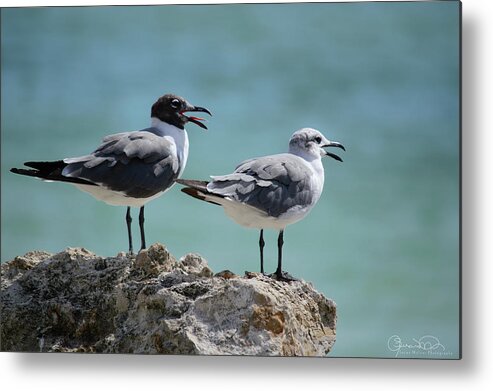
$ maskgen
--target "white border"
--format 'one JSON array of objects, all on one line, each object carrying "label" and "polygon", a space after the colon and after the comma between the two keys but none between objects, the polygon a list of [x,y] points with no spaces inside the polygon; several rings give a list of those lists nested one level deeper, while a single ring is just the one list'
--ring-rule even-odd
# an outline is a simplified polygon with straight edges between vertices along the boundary
[{"label": "white border", "polygon": [[[288,0],[259,0],[232,1],[224,0],[164,0],[139,0],[106,0],[108,1],[100,0],[0,0],[0,6],[4,7],[37,6],[79,6],[102,5],[148,5],[171,4],[218,4],[241,3],[285,3],[302,2],[304,1]],[[335,1],[311,0],[308,2],[321,2],[333,2]],[[382,0],[386,2],[390,0]]]},{"label": "white border", "polygon": [[[206,390],[210,389],[249,390],[324,390],[359,389],[384,391],[389,390],[482,390],[493,385],[493,339],[492,335],[493,263],[492,244],[493,230],[491,226],[493,198],[492,184],[493,128],[492,118],[493,30],[491,0],[463,0],[463,7],[463,361],[388,360],[372,359],[292,359],[225,357],[205,357],[106,355],[14,354],[0,353],[0,383],[3,390],[83,390],[98,389],[121,390]],[[120,4],[211,3],[207,1],[71,1],[56,1],[0,0],[0,6],[41,5]]]}]

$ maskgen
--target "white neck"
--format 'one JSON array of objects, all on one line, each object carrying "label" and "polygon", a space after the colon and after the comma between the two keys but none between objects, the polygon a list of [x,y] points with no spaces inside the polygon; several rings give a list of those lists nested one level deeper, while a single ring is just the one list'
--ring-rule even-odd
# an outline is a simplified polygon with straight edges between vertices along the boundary
[{"label": "white neck", "polygon": [[178,136],[179,138],[180,133],[185,133],[186,135],[186,131],[175,126],[167,123],[157,118],[153,117],[151,117],[151,127],[155,128],[159,131],[160,135],[165,136],[165,135],[173,137]]},{"label": "white neck", "polygon": [[167,139],[175,146],[176,150],[176,154],[180,162],[180,166],[179,177],[184,170],[187,161],[189,148],[189,144],[188,135],[185,129],[181,129],[175,126],[162,121],[158,118],[152,117],[151,120],[151,126],[159,131],[159,135]]},{"label": "white neck", "polygon": [[297,146],[290,145],[289,149],[289,153],[293,154],[300,157],[309,162],[313,161],[314,160],[321,160],[320,152],[317,151],[315,152],[309,149],[301,148]]},{"label": "white neck", "polygon": [[311,167],[317,175],[318,180],[320,180],[323,188],[324,178],[324,168],[322,162],[322,158],[319,151],[315,153],[312,151],[304,149],[289,147],[289,153],[293,154],[305,160]]}]

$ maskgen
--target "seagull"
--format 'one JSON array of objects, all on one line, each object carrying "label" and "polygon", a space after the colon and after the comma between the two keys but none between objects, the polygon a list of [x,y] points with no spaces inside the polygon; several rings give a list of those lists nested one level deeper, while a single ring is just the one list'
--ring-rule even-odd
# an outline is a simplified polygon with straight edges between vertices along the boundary
[{"label": "seagull", "polygon": [[278,242],[278,265],[274,276],[277,280],[286,281],[296,280],[282,270],[282,256],[283,236],[286,226],[298,222],[308,214],[320,198],[324,183],[324,170],[321,157],[328,156],[342,162],[339,156],[324,149],[326,147],[336,147],[345,150],[344,146],[337,142],[328,140],[320,131],[310,128],[304,128],[295,132],[290,139],[288,153],[278,154],[250,159],[240,163],[232,174],[211,177],[212,181],[184,180],[178,179],[177,182],[185,186],[181,191],[195,198],[222,206],[226,214],[237,223],[246,227],[260,229],[259,245],[260,251],[260,272],[264,275],[264,263],[263,250],[265,243],[263,237],[263,229],[274,229],[279,231]]},{"label": "seagull", "polygon": [[74,185],[81,190],[110,205],[127,206],[126,218],[129,246],[129,253],[133,254],[131,227],[131,219],[130,207],[140,207],[139,222],[141,238],[141,250],[146,248],[144,226],[144,204],[160,196],[172,187],[185,168],[188,156],[189,146],[188,136],[184,127],[187,122],[191,122],[204,129],[208,129],[202,122],[203,118],[185,115],[186,112],[203,112],[212,115],[208,109],[192,105],[183,98],[173,94],[166,94],[158,99],[151,107],[151,126],[141,130],[114,134],[106,136],[99,147],[90,154],[83,156],[54,161],[31,161],[23,164],[32,169],[13,168],[9,171],[18,174],[39,178],[46,181],[66,182]]}]

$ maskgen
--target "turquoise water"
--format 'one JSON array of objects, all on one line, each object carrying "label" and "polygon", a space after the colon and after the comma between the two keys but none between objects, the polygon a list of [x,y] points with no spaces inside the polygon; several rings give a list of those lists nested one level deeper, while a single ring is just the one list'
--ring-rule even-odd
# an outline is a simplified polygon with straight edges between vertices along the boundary
[{"label": "turquoise water", "polygon": [[[300,127],[311,126],[347,147],[343,163],[325,159],[326,179],[324,193],[310,216],[285,231],[284,267],[294,275],[312,282],[316,288],[338,303],[337,341],[330,356],[394,357],[386,343],[393,334],[410,343],[424,335],[436,336],[444,347],[444,358],[458,357],[459,304],[459,11],[457,2],[424,2],[416,3],[380,3],[72,8],[3,9],[1,17],[2,56],[1,123],[1,261],[37,248],[57,252],[69,246],[83,246],[101,255],[113,255],[127,248],[124,208],[110,207],[66,184],[46,183],[10,174],[7,170],[27,160],[47,160],[81,155],[93,150],[104,135],[148,126],[150,107],[157,97],[172,91],[213,112],[208,133],[191,124],[188,128],[191,146],[185,178],[206,179],[209,175],[229,173],[242,159],[286,151],[289,136]],[[195,251],[206,257],[214,271],[229,269],[238,273],[258,269],[258,232],[235,225],[218,207],[187,198],[176,187],[146,207],[147,243],[164,242],[177,257]],[[276,269],[276,232],[265,233],[267,271]],[[425,351],[402,351],[401,357],[435,357]],[[133,237],[139,238],[136,224]]]}]

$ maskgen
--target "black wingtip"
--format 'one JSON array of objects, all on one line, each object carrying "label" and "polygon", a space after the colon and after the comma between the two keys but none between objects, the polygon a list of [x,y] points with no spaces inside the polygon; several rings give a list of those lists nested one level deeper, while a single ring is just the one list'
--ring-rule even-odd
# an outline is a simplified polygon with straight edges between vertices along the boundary
[{"label": "black wingtip", "polygon": [[66,165],[63,160],[58,160],[54,161],[29,161],[24,163],[25,166],[36,169],[43,172],[44,173],[52,172],[58,169],[62,170]]},{"label": "black wingtip", "polygon": [[176,182],[184,186],[185,186],[198,189],[207,191],[207,187],[208,183],[207,181],[193,180],[181,179],[177,179]]},{"label": "black wingtip", "polygon": [[81,184],[95,186],[99,186],[92,182],[79,178],[65,177],[58,173],[54,173],[47,171],[43,171],[35,169],[26,169],[12,168],[9,170],[13,173],[26,176],[38,178],[42,180],[51,181],[65,182],[75,184]]},{"label": "black wingtip", "polygon": [[211,200],[206,198],[203,193],[201,193],[198,189],[190,187],[185,187],[181,189],[182,192],[194,198],[216,205],[220,205],[220,204]]},{"label": "black wingtip", "polygon": [[11,172],[16,174],[25,175],[33,174],[37,171],[34,170],[31,170],[15,168],[11,168],[10,171]]},{"label": "black wingtip", "polygon": [[38,170],[31,169],[27,169],[11,168],[10,171],[11,172],[15,174],[33,177],[44,179],[43,177]]},{"label": "black wingtip", "polygon": [[188,181],[187,180],[177,179],[176,178],[176,182],[179,184],[186,186]]},{"label": "black wingtip", "polygon": [[185,187],[181,189],[181,192],[198,199],[205,200],[205,198],[199,194],[198,190],[189,187]]}]

